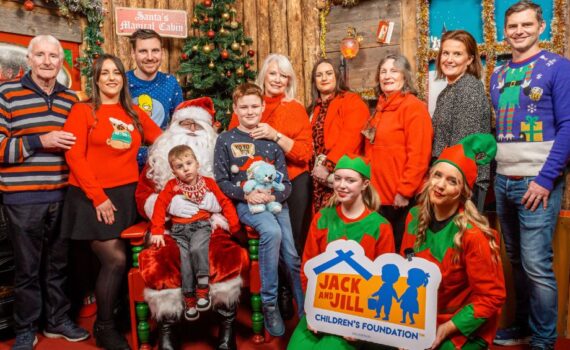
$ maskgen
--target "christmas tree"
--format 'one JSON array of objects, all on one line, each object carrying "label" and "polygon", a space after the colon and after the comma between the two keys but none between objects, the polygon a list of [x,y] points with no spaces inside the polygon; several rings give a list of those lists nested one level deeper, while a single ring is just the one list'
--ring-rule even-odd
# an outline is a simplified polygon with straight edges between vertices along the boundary
[{"label": "christmas tree", "polygon": [[194,98],[204,96],[211,97],[214,102],[218,126],[226,127],[231,117],[232,109],[232,92],[240,84],[255,78],[256,72],[252,70],[254,51],[247,47],[253,43],[251,38],[245,36],[242,24],[236,20],[236,9],[232,6],[236,0],[204,0],[195,6],[192,27],[199,30],[199,35],[190,37],[186,40],[181,57],[181,64],[177,74],[188,77],[184,88],[187,98]]}]

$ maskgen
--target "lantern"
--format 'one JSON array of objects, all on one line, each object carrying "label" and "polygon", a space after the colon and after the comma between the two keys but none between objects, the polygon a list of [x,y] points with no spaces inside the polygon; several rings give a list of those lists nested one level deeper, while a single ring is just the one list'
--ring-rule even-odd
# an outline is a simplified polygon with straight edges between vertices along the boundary
[{"label": "lantern", "polygon": [[360,47],[360,43],[363,38],[357,34],[355,27],[347,27],[347,36],[341,41],[340,46],[340,50],[343,57],[347,59],[351,59],[357,56]]}]

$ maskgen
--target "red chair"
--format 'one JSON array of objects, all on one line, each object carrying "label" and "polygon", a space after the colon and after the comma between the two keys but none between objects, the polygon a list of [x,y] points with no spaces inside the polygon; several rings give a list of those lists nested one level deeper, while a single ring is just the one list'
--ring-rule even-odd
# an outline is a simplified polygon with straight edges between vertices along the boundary
[{"label": "red chair", "polygon": [[[130,241],[133,260],[133,265],[128,273],[129,305],[131,321],[131,331],[132,345],[133,349],[148,350],[152,349],[150,342],[150,337],[149,308],[144,300],[143,293],[145,285],[138,267],[138,255],[144,248],[144,240],[149,224],[148,222],[141,222],[128,228],[121,233],[121,238]],[[260,293],[261,284],[258,264],[259,236],[257,232],[251,228],[246,226],[245,228],[248,240],[248,249],[250,260],[250,265],[248,271],[242,271],[242,278],[244,281],[244,287],[249,286],[251,296],[252,316],[251,314],[252,328],[254,333],[253,340],[254,344],[259,344],[264,343],[266,339],[270,341],[270,335],[264,331],[262,308]]]}]

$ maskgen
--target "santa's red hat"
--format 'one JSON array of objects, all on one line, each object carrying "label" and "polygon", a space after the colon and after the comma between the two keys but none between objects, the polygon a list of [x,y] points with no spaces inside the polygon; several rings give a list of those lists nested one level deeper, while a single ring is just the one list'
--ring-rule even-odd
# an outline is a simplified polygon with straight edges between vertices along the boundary
[{"label": "santa's red hat", "polygon": [[202,97],[194,99],[185,101],[179,104],[176,108],[173,114],[172,118],[172,122],[177,122],[188,119],[192,119],[196,121],[203,121],[207,123],[211,126],[213,124],[215,115],[215,110],[213,102],[211,98],[207,97]]}]

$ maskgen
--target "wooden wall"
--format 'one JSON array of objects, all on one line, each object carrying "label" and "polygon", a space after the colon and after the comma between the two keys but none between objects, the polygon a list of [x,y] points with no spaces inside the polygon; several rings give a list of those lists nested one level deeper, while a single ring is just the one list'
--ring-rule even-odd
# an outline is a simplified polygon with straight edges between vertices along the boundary
[{"label": "wooden wall", "polygon": [[[238,21],[244,24],[245,34],[253,38],[253,44],[250,48],[256,52],[255,58],[257,65],[261,64],[264,58],[270,53],[280,53],[288,56],[293,64],[299,82],[297,94],[299,100],[307,102],[305,91],[310,90],[309,77],[313,65],[317,58],[318,42],[318,11],[316,7],[316,0],[236,0],[234,7],[236,8]],[[187,10],[189,22],[193,16],[194,5],[201,0],[104,0],[105,6],[110,12],[104,24],[103,33],[106,40],[103,46],[105,51],[113,53],[122,58],[126,66],[133,68],[130,48],[127,37],[120,37],[115,34],[113,13],[116,6],[177,9]],[[165,55],[161,71],[174,73],[177,69],[184,39],[167,39]]]}]

